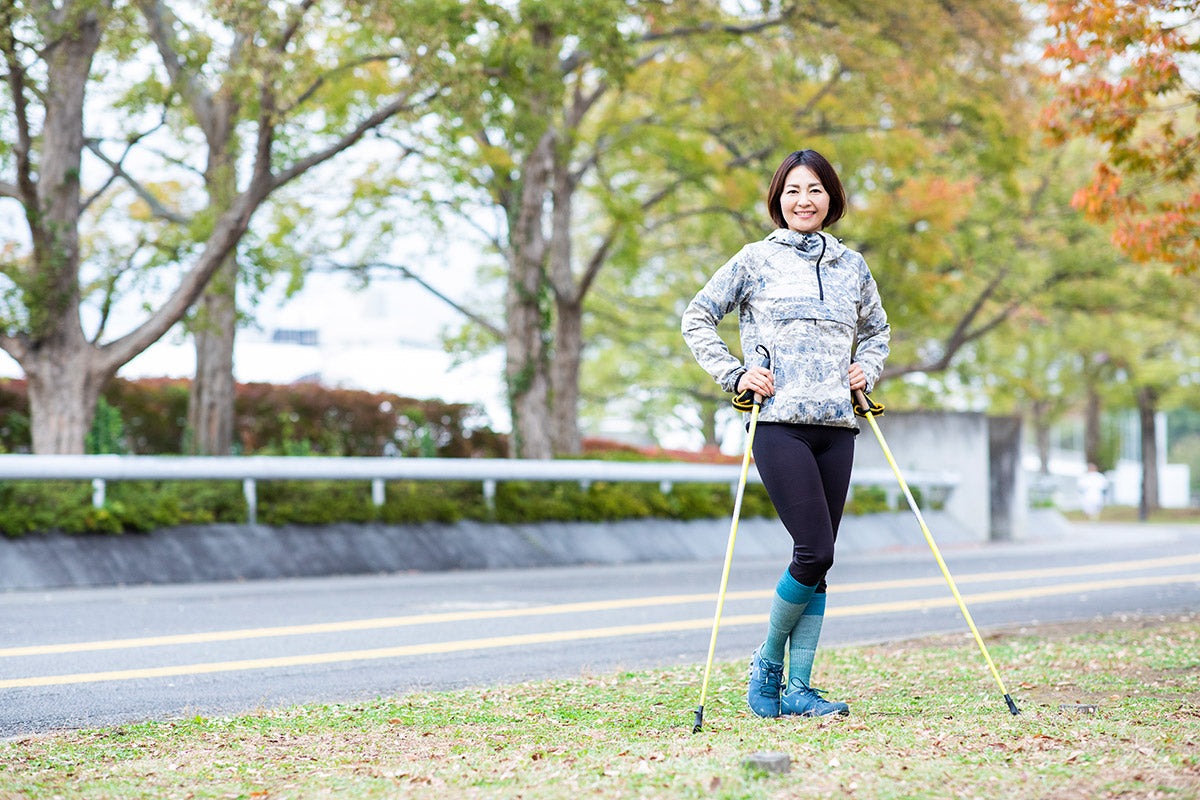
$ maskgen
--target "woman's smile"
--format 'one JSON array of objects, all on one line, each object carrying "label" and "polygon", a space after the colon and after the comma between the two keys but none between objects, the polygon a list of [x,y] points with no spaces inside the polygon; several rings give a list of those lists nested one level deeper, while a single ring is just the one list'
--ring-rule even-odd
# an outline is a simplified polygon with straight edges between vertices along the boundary
[{"label": "woman's smile", "polygon": [[814,233],[822,229],[829,210],[830,201],[829,196],[817,175],[808,167],[800,165],[792,169],[786,179],[780,204],[784,219],[791,230],[802,233]]}]

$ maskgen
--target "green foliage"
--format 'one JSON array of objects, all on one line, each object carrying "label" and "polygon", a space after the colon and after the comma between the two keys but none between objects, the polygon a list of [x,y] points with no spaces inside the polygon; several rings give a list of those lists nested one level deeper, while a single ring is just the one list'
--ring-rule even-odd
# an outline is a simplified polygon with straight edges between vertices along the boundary
[{"label": "green foliage", "polygon": [[72,534],[145,532],[174,525],[245,521],[246,508],[239,481],[192,482],[118,481],[106,483],[105,506],[96,510],[92,505],[92,488],[89,481],[8,481],[0,484],[0,534],[11,537],[37,532],[59,531]]},{"label": "green foliage", "polygon": [[886,491],[881,487],[874,486],[854,487],[852,495],[846,506],[846,514],[864,514],[884,512],[890,510]]},{"label": "green foliage", "polygon": [[123,441],[125,437],[124,426],[120,410],[109,404],[102,396],[98,401],[91,429],[85,436],[85,452],[92,454],[120,454],[126,452]]},{"label": "green foliage", "polygon": [[[493,508],[488,508],[479,482],[387,482],[384,505],[375,507],[368,482],[326,481],[258,481],[258,522],[274,526],[349,523],[411,524],[473,520],[514,524],[556,521],[599,522],[641,518],[688,519],[723,518],[732,512],[733,498],[728,485],[680,485],[665,494],[654,484],[619,484],[599,482],[585,488],[574,482],[500,482]],[[11,537],[37,532],[58,531],[69,533],[135,533],[178,525],[246,522],[247,508],[239,481],[109,481],[104,508],[96,509],[91,506],[91,485],[86,482],[16,481],[0,484],[0,534]],[[774,514],[763,487],[751,484],[746,490],[741,514],[745,518]]]},{"label": "green foliage", "polygon": [[[490,429],[477,406],[407,398],[392,394],[328,388],[313,384],[279,386],[268,384],[243,384],[235,387],[236,436],[241,453],[267,455],[498,457],[505,453],[504,437]],[[181,454],[187,422],[188,381],[169,379],[147,379],[132,381],[117,379],[110,383],[101,399],[93,431],[89,438],[89,452],[148,454]],[[23,452],[29,451],[28,403],[24,380],[0,380],[0,451]]]}]

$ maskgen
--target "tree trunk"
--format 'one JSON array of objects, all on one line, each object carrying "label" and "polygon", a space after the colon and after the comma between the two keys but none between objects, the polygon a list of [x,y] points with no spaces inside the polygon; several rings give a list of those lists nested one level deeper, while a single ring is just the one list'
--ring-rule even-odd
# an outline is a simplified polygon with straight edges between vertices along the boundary
[{"label": "tree trunk", "polygon": [[553,457],[550,411],[550,385],[547,362],[547,333],[542,304],[546,287],[545,265],[547,246],[543,220],[554,144],[554,133],[547,128],[532,148],[521,172],[523,176],[516,213],[510,216],[510,263],[506,305],[506,381],[513,420],[509,448],[511,457],[545,459]]},{"label": "tree trunk", "polygon": [[541,288],[541,265],[519,262],[511,267],[507,297],[506,362],[505,372],[512,416],[512,434],[509,445],[511,458],[552,458],[549,404],[549,383],[546,372],[546,355],[538,296]]},{"label": "tree trunk", "polygon": [[1084,451],[1086,463],[1101,465],[1101,456],[1100,452],[1101,442],[1100,422],[1101,404],[1099,393],[1094,385],[1089,384],[1087,391],[1085,414]]},{"label": "tree trunk", "polygon": [[236,289],[238,270],[235,254],[231,253],[213,278],[201,300],[192,324],[196,353],[196,372],[190,388],[188,412],[188,452],[198,455],[229,455],[232,451],[234,420],[235,384],[233,372],[237,315],[236,302]]},{"label": "tree trunk", "polygon": [[[234,353],[237,319],[237,300],[238,266],[235,248],[226,257],[206,288],[191,324],[196,354],[196,370],[189,394],[187,451],[197,455],[224,456],[232,453],[235,402]],[[222,213],[229,209],[237,196],[237,147],[234,141],[233,122],[236,116],[236,104],[227,102],[209,102],[204,109],[209,123],[205,129],[209,151],[205,179],[210,208]]]},{"label": "tree trunk", "polygon": [[[6,339],[6,350],[18,361],[27,378],[33,452],[40,454],[82,454],[101,390],[115,372],[85,338],[79,319],[79,247],[78,222],[81,211],[81,163],[84,140],[83,109],[90,68],[103,31],[99,14],[108,6],[62,3],[56,8],[46,5],[37,11],[45,16],[38,23],[46,30],[61,30],[62,34],[46,52],[47,84],[55,90],[45,93],[39,159],[32,165],[29,151],[18,154],[18,171],[33,247],[33,265],[23,287],[30,316],[28,334]],[[36,147],[32,140],[18,143],[18,148]],[[21,88],[22,95],[13,102],[24,102],[26,89]]]},{"label": "tree trunk", "polygon": [[556,318],[554,359],[551,368],[553,396],[552,415],[553,419],[552,442],[555,453],[576,455],[582,452],[582,439],[578,422],[580,360],[582,356],[582,303],[570,302],[561,297],[556,297]]},{"label": "tree trunk", "polygon": [[517,240],[515,257],[511,262],[506,300],[506,380],[512,416],[512,435],[510,439],[510,456],[520,458],[552,458],[552,451],[546,345],[541,302],[543,287],[542,248],[534,235],[523,241]]},{"label": "tree trunk", "polygon": [[573,193],[575,188],[562,148],[555,148],[552,163],[552,184],[551,235],[549,247],[549,273],[555,301],[555,331],[553,361],[551,365],[552,415],[552,446],[556,454],[576,455],[582,452],[582,441],[578,421],[580,363],[583,345],[582,316],[583,312],[582,295],[573,271],[572,226]]},{"label": "tree trunk", "polygon": [[1137,402],[1140,426],[1140,448],[1142,472],[1142,489],[1138,516],[1140,521],[1146,521],[1152,513],[1159,510],[1157,465],[1158,461],[1157,440],[1155,426],[1155,419],[1157,411],[1158,393],[1152,388],[1142,386],[1137,391]]},{"label": "tree trunk", "polygon": [[97,354],[94,347],[85,340],[77,328],[74,335],[60,335],[42,343],[35,353],[20,362],[27,379],[33,453],[41,454],[64,454],[75,455],[84,453],[86,436],[91,427],[100,394],[115,373],[115,369],[96,371]]},{"label": "tree trunk", "polygon": [[703,449],[720,449],[721,440],[717,432],[717,414],[720,404],[702,400],[700,404],[701,428],[704,438]]},{"label": "tree trunk", "polygon": [[1037,401],[1033,404],[1031,413],[1035,436],[1036,447],[1039,460],[1039,470],[1041,474],[1048,475],[1050,471],[1049,467],[1051,444],[1050,427],[1047,412],[1047,403],[1043,401]]}]

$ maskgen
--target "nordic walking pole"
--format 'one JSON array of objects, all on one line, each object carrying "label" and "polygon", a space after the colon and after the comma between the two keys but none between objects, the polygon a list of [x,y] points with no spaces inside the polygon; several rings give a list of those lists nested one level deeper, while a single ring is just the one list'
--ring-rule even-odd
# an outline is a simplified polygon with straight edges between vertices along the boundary
[{"label": "nordic walking pole", "polygon": [[988,666],[1001,690],[1009,711],[1014,715],[1019,715],[1020,711],[1009,694],[997,670],[986,646],[966,606],[934,540],[890,450],[875,420],[874,411],[882,412],[882,406],[871,402],[862,390],[857,390],[853,393],[856,404],[855,412],[866,418],[872,428],[885,456],[895,475],[911,509],[915,515],[923,533],[963,615],[970,628]]},{"label": "nordic walking pole", "polygon": [[755,393],[747,436],[740,477],[736,494],[731,525],[720,586],[701,692],[700,703],[695,713],[695,721],[693,733],[698,733],[702,730],[705,699],[711,671],[720,620],[728,581],[742,501],[746,484],[752,445],[762,398]]}]

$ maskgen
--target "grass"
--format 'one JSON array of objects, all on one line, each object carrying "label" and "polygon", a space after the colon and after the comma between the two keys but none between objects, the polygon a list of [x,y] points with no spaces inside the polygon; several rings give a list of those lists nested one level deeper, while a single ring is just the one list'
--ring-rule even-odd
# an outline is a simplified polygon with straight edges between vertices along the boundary
[{"label": "grass", "polygon": [[[1200,523],[1200,508],[1194,507],[1160,509],[1150,514],[1147,523],[1194,524]],[[1099,522],[1134,523],[1139,521],[1138,517],[1139,511],[1136,506],[1105,506],[1101,511]],[[1086,514],[1079,510],[1063,511],[1064,517],[1071,521],[1078,522],[1090,521]]]},{"label": "grass", "polygon": [[[742,701],[745,667],[742,661],[715,665],[702,733],[691,733],[703,665],[441,693],[414,694],[353,704],[298,707],[231,717],[150,722],[99,730],[66,731],[0,743],[0,798],[489,798],[755,798],[834,797],[893,798],[1200,798],[1200,614],[1163,619],[1114,619],[988,634],[988,647],[1023,714],[1011,717],[969,634],[822,651],[816,677],[852,705],[852,716],[842,718],[761,720],[748,714]],[[760,751],[782,751],[792,759],[789,774],[769,774],[743,766],[748,755]],[[1096,704],[1094,715],[1075,711],[1078,703]]]}]

